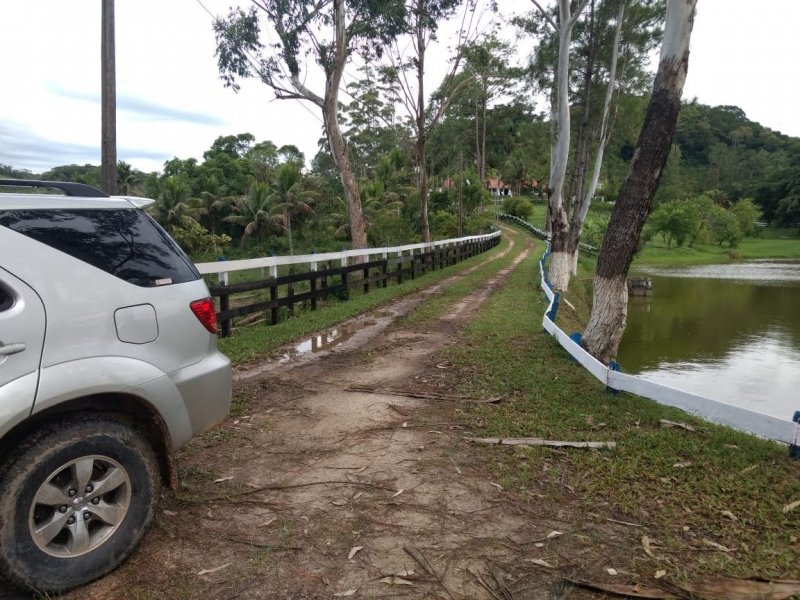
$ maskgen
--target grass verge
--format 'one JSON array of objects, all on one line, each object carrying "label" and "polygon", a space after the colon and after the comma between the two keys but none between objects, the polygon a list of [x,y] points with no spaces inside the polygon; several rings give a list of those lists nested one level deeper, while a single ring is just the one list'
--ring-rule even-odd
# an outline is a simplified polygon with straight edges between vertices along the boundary
[{"label": "grass verge", "polygon": [[[464,394],[503,395],[509,400],[499,406],[473,405],[463,407],[465,423],[477,436],[506,437],[539,437],[568,440],[614,440],[618,445],[615,451],[484,448],[493,460],[486,462],[506,489],[549,489],[557,501],[567,479],[578,514],[620,519],[643,525],[636,532],[647,533],[655,545],[653,559],[639,552],[628,567],[631,571],[654,568],[665,568],[672,574],[718,573],[737,576],[798,577],[800,566],[800,508],[784,514],[783,507],[800,498],[800,461],[790,460],[785,447],[696,419],[682,412],[630,394],[611,395],[575,362],[541,329],[540,318],[546,304],[538,287],[537,256],[532,255],[510,276],[503,288],[493,295],[463,333],[460,343],[444,351],[455,386]],[[661,428],[660,418],[694,425],[696,432]]]},{"label": "grass verge", "polygon": [[497,254],[502,253],[509,243],[508,239],[504,236],[500,243],[489,251],[442,270],[430,272],[411,280],[406,280],[400,285],[391,285],[386,288],[373,289],[367,294],[362,294],[355,290],[351,291],[350,300],[342,302],[332,302],[320,307],[315,311],[296,309],[296,315],[273,326],[257,324],[236,329],[230,337],[218,339],[218,348],[228,356],[235,365],[240,365],[259,359],[284,344],[328,327],[405,295],[418,290],[480,263]]},{"label": "grass verge", "polygon": [[732,249],[722,247],[718,245],[697,245],[693,247],[678,247],[668,248],[659,240],[654,240],[648,243],[641,253],[636,256],[633,267],[644,265],[660,265],[667,266],[707,264],[735,262],[741,260],[765,259],[769,258],[782,259],[800,259],[800,237],[795,230],[780,230],[770,229],[760,238],[747,238],[740,243],[739,247]]}]

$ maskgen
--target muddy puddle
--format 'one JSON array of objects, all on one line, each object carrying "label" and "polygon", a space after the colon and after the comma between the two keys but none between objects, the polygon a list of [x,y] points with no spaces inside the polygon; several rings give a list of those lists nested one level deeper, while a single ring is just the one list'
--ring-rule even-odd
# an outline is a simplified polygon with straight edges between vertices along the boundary
[{"label": "muddy puddle", "polygon": [[376,326],[378,322],[374,319],[363,319],[363,320],[352,322],[329,330],[320,334],[315,335],[296,344],[292,350],[284,354],[278,361],[284,363],[288,362],[299,356],[307,354],[312,354],[333,349],[353,337],[355,333],[366,328]]}]

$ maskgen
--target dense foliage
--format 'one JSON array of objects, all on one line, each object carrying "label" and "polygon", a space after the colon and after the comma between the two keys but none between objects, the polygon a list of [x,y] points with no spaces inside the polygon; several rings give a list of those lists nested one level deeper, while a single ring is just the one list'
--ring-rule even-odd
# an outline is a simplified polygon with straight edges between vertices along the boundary
[{"label": "dense foliage", "polygon": [[[496,206],[505,199],[505,210],[523,217],[547,196],[552,130],[547,103],[553,81],[554,39],[545,15],[534,11],[514,23],[523,34],[539,39],[534,55],[527,57],[492,33],[460,44],[449,75],[423,104],[441,117],[435,128],[425,129],[425,185],[432,238],[478,233],[491,227]],[[160,172],[145,173],[122,161],[118,166],[119,193],[156,198],[152,212],[196,257],[229,256],[332,250],[350,245],[350,201],[343,185],[339,166],[326,143],[310,161],[293,145],[282,146],[243,133],[218,137],[200,159],[175,157],[165,162]],[[673,148],[644,238],[661,238],[670,247],[704,242],[736,246],[742,238],[758,234],[754,221],[800,228],[800,141],[751,122],[739,107],[710,107],[691,100],[683,104]],[[418,63],[380,62],[380,37],[413,34],[412,17],[422,4],[395,2],[390,6],[407,8],[406,27],[401,24],[402,11],[392,12],[382,5],[380,15],[392,21],[391,32],[349,31],[355,52],[375,59],[352,66],[360,75],[346,84],[347,100],[339,99],[339,118],[363,209],[369,244],[381,246],[421,240],[419,132],[398,100],[404,94],[390,74]],[[650,0],[628,0],[620,53],[626,67],[615,83],[610,133],[596,196],[613,203],[628,169],[644,116],[651,75],[646,71],[646,57],[659,43],[663,6]],[[572,198],[583,190],[587,158],[596,154],[602,98],[607,85],[617,0],[595,0],[576,26],[570,89],[575,138],[568,173]],[[100,185],[100,168],[94,165],[63,165],[39,174],[0,164],[0,176],[74,181]],[[593,218],[584,227],[583,240],[596,245],[601,241],[605,220]],[[362,22],[361,6],[374,8],[371,3],[350,2],[346,18]],[[280,47],[263,49],[276,54],[260,76],[274,78]],[[451,16],[458,2],[442,2],[443,8],[437,19]],[[306,27],[305,3],[293,2],[301,26]],[[488,188],[499,186],[512,199],[491,197]],[[420,30],[432,37],[440,24],[425,22]]]}]

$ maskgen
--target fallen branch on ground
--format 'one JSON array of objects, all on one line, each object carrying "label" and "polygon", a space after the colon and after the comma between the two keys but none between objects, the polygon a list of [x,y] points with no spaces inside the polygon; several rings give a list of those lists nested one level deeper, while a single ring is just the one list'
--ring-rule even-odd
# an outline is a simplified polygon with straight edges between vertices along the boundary
[{"label": "fallen branch on ground", "polygon": [[275,485],[263,486],[242,492],[212,497],[203,499],[195,503],[216,501],[219,500],[227,500],[257,493],[264,491],[283,490],[307,487],[321,485],[346,485],[366,487],[394,492],[396,492],[396,488],[392,488],[364,482],[360,482],[345,480],[334,480],[330,481],[322,481],[283,485]]},{"label": "fallen branch on ground", "polygon": [[612,449],[616,448],[616,442],[573,441],[563,441],[547,440],[539,438],[475,438],[469,437],[464,439],[471,442],[496,445],[523,446],[571,447],[576,448],[603,448]]},{"label": "fallen branch on ground", "polygon": [[444,583],[442,579],[424,555],[417,549],[413,546],[407,545],[402,548],[428,575],[434,578],[437,583],[448,597],[452,599],[453,597],[451,593]]},{"label": "fallen branch on ground", "polygon": [[663,428],[680,428],[690,432],[695,432],[698,430],[693,426],[685,423],[672,421],[665,419],[659,419],[659,422]]},{"label": "fallen branch on ground", "polygon": [[410,398],[433,400],[440,400],[458,402],[487,403],[497,403],[502,400],[502,396],[485,399],[480,399],[472,397],[432,392],[422,392],[404,389],[394,388],[376,388],[371,386],[361,385],[352,385],[344,388],[344,391],[350,392],[376,394],[381,395],[392,395]]}]

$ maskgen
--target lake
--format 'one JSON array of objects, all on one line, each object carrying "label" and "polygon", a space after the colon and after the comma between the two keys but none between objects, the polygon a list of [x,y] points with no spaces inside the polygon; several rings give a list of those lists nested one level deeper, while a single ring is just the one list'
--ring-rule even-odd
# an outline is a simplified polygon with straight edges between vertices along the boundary
[{"label": "lake", "polygon": [[784,419],[791,419],[795,410],[800,410],[800,262],[766,260],[732,264],[672,268],[648,267],[637,271],[653,280],[653,295],[647,298],[630,297],[627,328],[620,347],[618,361],[626,373],[639,374],[642,378]]}]

